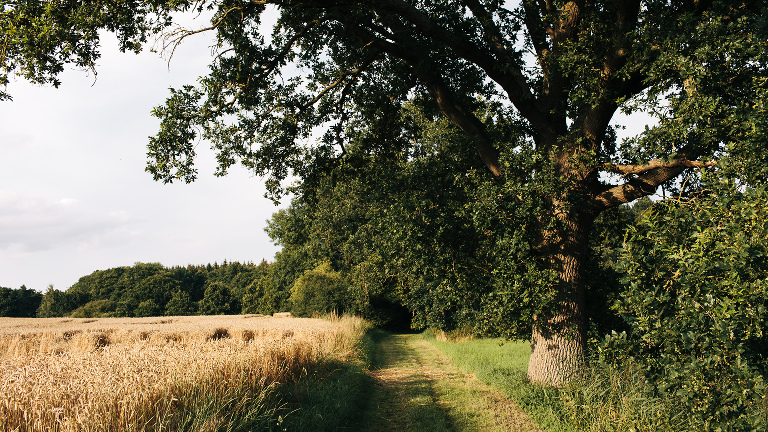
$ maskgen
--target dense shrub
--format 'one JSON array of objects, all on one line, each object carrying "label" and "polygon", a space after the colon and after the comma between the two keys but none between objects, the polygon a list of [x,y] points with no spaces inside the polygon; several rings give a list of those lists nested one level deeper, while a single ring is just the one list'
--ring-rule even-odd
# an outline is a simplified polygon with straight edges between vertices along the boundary
[{"label": "dense shrub", "polygon": [[625,362],[630,359],[641,367],[655,396],[672,399],[700,430],[754,430],[767,427],[763,403],[768,345],[765,338],[768,318],[768,190],[762,188],[741,192],[734,187],[724,187],[696,198],[683,201],[670,200],[656,204],[637,226],[628,231],[625,248],[618,259],[619,270],[623,272],[624,291],[614,306],[629,327],[628,331],[608,337],[604,348],[614,362]]},{"label": "dense shrub", "polygon": [[304,316],[332,312],[343,313],[349,309],[351,302],[349,291],[349,283],[337,272],[331,269],[330,263],[325,262],[313,269],[305,272],[294,284],[291,290],[290,301],[292,305],[292,312],[297,315]]},{"label": "dense shrub", "polygon": [[70,316],[74,318],[84,318],[105,317],[114,316],[116,308],[116,304],[109,300],[101,299],[103,300],[97,300],[91,301],[71,312]]}]

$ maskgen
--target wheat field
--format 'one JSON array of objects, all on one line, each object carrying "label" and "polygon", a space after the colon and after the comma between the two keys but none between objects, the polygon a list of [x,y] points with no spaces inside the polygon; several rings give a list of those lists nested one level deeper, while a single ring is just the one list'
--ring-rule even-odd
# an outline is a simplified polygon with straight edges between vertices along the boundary
[{"label": "wheat field", "polygon": [[218,430],[236,417],[252,422],[275,408],[269,399],[270,388],[297,381],[321,361],[349,359],[354,356],[357,343],[368,326],[363,320],[351,317],[322,319],[239,316],[73,319],[63,318],[29,319],[0,318],[0,431],[87,431]]}]

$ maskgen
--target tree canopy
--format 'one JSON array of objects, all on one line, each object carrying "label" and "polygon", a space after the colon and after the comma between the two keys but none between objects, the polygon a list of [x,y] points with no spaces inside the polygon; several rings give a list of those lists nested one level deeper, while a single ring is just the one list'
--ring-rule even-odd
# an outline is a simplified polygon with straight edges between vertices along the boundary
[{"label": "tree canopy", "polygon": [[[589,237],[595,220],[603,211],[652,194],[662,185],[683,194],[699,185],[699,170],[715,170],[746,185],[759,185],[766,176],[765,132],[768,119],[767,2],[763,0],[604,0],[600,1],[396,0],[198,0],[104,2],[95,0],[56,2],[18,0],[0,2],[1,84],[17,73],[35,82],[58,85],[56,77],[66,63],[92,69],[98,56],[100,28],[116,33],[122,50],[139,50],[152,35],[161,35],[169,47],[196,33],[210,31],[216,34],[215,57],[198,84],[176,89],[153,114],[161,119],[160,131],[148,142],[149,172],[163,182],[195,180],[195,144],[198,137],[210,141],[219,161],[218,175],[239,163],[263,176],[274,199],[287,192],[311,196],[331,172],[362,157],[385,163],[442,151],[475,152],[488,182],[504,186],[492,196],[487,187],[474,190],[497,225],[514,226],[516,233],[505,246],[507,266],[520,276],[505,293],[508,303],[528,297],[533,348],[528,376],[535,381],[556,383],[571,376],[582,364],[589,292],[585,279]],[[432,147],[409,109],[431,124],[447,118],[462,136],[460,147]],[[649,114],[656,122],[639,135],[618,141],[615,119],[618,112]],[[174,13],[210,11],[211,25],[196,30],[173,26]],[[460,164],[440,166],[445,175],[470,175]],[[270,33],[261,27],[268,13],[278,17]]]}]

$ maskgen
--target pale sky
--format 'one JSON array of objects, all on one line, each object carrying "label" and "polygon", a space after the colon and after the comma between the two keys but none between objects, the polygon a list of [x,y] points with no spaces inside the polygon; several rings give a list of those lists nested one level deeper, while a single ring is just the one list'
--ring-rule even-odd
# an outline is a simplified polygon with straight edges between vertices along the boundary
[{"label": "pale sky", "polygon": [[169,87],[195,83],[196,78],[206,74],[211,52],[206,36],[199,36],[181,45],[170,62],[147,50],[139,55],[118,53],[113,35],[104,40],[97,78],[72,69],[62,74],[60,88],[34,86],[18,79],[6,88],[15,100],[0,102],[0,286],[15,288],[23,285],[43,292],[49,284],[65,291],[81,277],[97,270],[143,262],[159,262],[167,266],[233,261],[271,261],[278,249],[263,231],[267,221],[278,209],[266,197],[262,180],[249,174],[244,168],[232,168],[228,177],[213,177],[214,155],[205,141],[197,144],[199,178],[195,183],[166,185],[155,181],[145,171],[147,138],[156,133],[160,121],[150,116],[152,108],[165,102]]}]

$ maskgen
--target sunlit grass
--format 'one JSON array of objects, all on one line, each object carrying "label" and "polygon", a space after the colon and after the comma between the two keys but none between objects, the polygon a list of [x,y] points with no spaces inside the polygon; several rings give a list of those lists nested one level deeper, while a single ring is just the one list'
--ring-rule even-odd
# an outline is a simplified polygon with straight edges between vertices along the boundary
[{"label": "sunlit grass", "polygon": [[509,341],[502,339],[464,339],[458,342],[435,336],[435,332],[427,332],[426,337],[466,373],[473,373],[482,381],[506,394],[512,399],[538,423],[541,428],[549,432],[614,431],[686,431],[684,421],[665,401],[644,396],[642,390],[643,380],[640,374],[629,366],[621,370],[604,365],[596,365],[584,371],[582,379],[560,388],[544,387],[531,384],[526,377],[527,366],[530,354],[530,343]]}]

